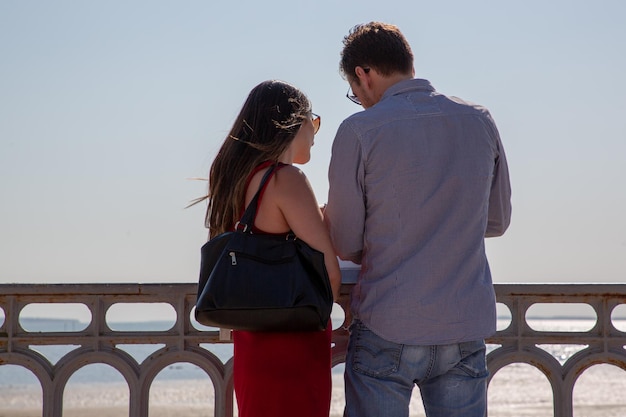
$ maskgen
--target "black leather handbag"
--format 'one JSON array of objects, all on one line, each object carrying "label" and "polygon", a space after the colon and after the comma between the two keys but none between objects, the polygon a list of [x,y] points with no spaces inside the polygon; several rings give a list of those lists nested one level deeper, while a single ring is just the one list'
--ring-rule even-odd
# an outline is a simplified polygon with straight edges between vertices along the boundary
[{"label": "black leather handbag", "polygon": [[324,255],[293,235],[281,236],[255,234],[251,232],[260,192],[275,167],[270,167],[261,182],[260,188],[248,206],[235,231],[223,233],[208,241],[201,249],[201,264],[195,317],[198,322],[208,326],[251,331],[279,332],[324,330],[328,324],[333,304],[333,296],[324,260]]}]

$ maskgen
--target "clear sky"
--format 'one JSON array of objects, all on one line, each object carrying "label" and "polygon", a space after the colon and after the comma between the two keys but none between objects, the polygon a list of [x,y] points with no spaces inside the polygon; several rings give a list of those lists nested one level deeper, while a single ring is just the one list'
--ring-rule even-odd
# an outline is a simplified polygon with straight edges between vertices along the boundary
[{"label": "clear sky", "polygon": [[0,283],[149,282],[196,282],[199,266],[199,249],[208,234],[203,226],[204,206],[183,209],[189,201],[204,194],[206,183],[186,179],[206,176],[212,160],[252,86],[275,77],[299,86],[309,97],[323,120],[310,163],[303,167],[321,203],[327,198],[327,169],[333,137],[341,120],[361,109],[346,99],[347,84],[337,70],[343,35],[355,24],[379,19],[399,26],[413,47],[417,77],[429,79],[439,91],[487,106],[496,120],[508,156],[513,188],[513,223],[505,236],[487,242],[495,282],[622,282],[626,280],[626,52],[626,2],[577,0],[485,1],[285,1],[28,1],[6,0],[0,1]]}]

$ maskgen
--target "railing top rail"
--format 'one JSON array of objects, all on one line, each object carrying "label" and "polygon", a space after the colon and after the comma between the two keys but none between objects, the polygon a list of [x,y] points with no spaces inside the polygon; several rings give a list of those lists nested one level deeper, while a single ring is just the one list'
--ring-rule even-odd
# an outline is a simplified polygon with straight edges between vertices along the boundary
[{"label": "railing top rail", "polygon": [[[39,283],[10,283],[0,284],[0,296],[4,295],[47,294],[94,294],[101,295],[125,293],[142,294],[159,293],[166,289],[170,288],[187,292],[195,292],[197,287],[196,282],[188,282],[184,283],[57,283],[53,284]],[[498,283],[494,284],[497,293],[504,293],[516,296],[532,296],[543,295],[548,296],[571,295],[626,295],[626,281],[622,283]],[[350,288],[355,284],[343,284],[344,287]]]},{"label": "railing top rail", "polygon": [[108,295],[125,294],[150,295],[161,294],[170,290],[176,290],[171,293],[195,293],[197,290],[197,283],[94,283],[69,283],[67,284],[0,284],[0,296],[16,296],[46,294],[51,295]]},{"label": "railing top rail", "polygon": [[522,296],[549,296],[551,297],[576,295],[583,296],[587,295],[592,296],[626,296],[626,282],[622,283],[544,283],[538,284],[532,283],[500,283],[494,285],[497,294],[505,294],[517,297]]}]

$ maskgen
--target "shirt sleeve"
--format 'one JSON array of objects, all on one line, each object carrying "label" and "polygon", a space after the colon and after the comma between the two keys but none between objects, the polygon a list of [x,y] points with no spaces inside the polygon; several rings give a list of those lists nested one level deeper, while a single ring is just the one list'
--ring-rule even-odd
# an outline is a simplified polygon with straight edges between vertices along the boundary
[{"label": "shirt sleeve", "polygon": [[496,143],[496,155],[494,173],[490,191],[487,228],[485,237],[495,237],[503,235],[510,223],[512,210],[511,199],[511,190],[508,166],[503,146],[497,128],[489,115],[489,124]]},{"label": "shirt sleeve", "polygon": [[350,127],[348,122],[344,121],[339,128],[333,143],[329,171],[329,192],[327,204],[325,211],[325,221],[328,227],[333,244],[339,258],[360,264],[363,248],[365,216],[364,170],[361,144],[358,136],[354,130]]}]

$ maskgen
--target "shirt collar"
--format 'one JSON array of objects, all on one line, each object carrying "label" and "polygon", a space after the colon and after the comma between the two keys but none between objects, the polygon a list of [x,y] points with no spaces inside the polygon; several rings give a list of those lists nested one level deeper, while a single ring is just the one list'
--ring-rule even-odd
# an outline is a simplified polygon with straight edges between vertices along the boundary
[{"label": "shirt collar", "polygon": [[422,79],[409,79],[398,82],[387,89],[381,98],[381,100],[395,95],[411,91],[415,91],[434,92],[435,90],[428,80]]}]

